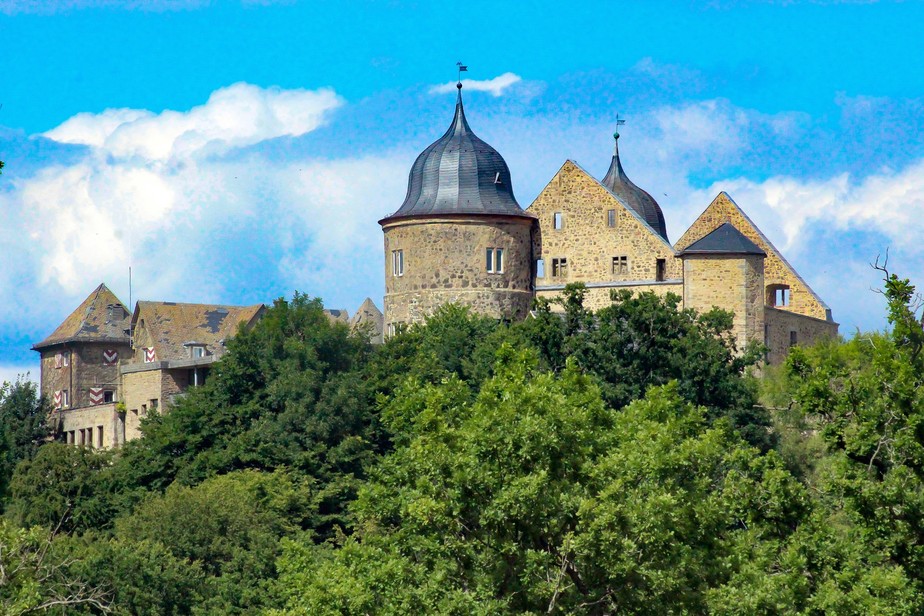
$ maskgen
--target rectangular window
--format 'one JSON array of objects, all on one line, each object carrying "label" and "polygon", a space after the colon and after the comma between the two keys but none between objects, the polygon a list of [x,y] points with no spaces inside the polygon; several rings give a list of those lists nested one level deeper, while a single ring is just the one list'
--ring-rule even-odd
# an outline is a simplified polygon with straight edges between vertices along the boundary
[{"label": "rectangular window", "polygon": [[158,408],[158,399],[151,399],[150,402],[150,407],[152,411],[156,411]]},{"label": "rectangular window", "polygon": [[607,211],[607,226],[612,228],[616,226],[616,213],[615,209],[611,209]]},{"label": "rectangular window", "polygon": [[404,270],[404,265],[403,250],[396,250],[392,251],[393,259],[393,276],[403,276]]},{"label": "rectangular window", "polygon": [[486,248],[486,271],[490,273],[503,273],[503,269],[504,249],[500,248]]},{"label": "rectangular window", "polygon": [[69,399],[68,390],[62,390],[61,393],[61,407],[66,409],[69,405]]},{"label": "rectangular window", "polygon": [[536,278],[545,278],[545,268],[544,259],[538,259],[536,262]]},{"label": "rectangular window", "polygon": [[98,449],[103,447],[104,432],[104,426],[98,426],[97,431],[98,432],[97,437],[98,435],[97,445]]},{"label": "rectangular window", "polygon": [[553,258],[552,261],[552,278],[567,278],[568,274],[568,264],[566,258]]},{"label": "rectangular window", "polygon": [[790,331],[790,342],[789,346],[791,347],[797,345],[797,332],[795,331]]},{"label": "rectangular window", "polygon": [[560,230],[563,226],[563,216],[561,212],[557,212],[553,214],[553,226],[555,230]]},{"label": "rectangular window", "polygon": [[65,366],[65,367],[69,365],[69,357],[70,353],[69,352],[65,352],[63,353],[62,354],[62,365]]},{"label": "rectangular window", "polygon": [[656,259],[656,281],[664,281],[666,274],[666,263],[665,259]]},{"label": "rectangular window", "polygon": [[110,390],[105,390],[103,393],[103,402],[106,403],[110,403],[114,402],[114,391]]},{"label": "rectangular window", "polygon": [[614,275],[628,275],[628,265],[627,256],[617,256],[612,258],[611,273]]}]

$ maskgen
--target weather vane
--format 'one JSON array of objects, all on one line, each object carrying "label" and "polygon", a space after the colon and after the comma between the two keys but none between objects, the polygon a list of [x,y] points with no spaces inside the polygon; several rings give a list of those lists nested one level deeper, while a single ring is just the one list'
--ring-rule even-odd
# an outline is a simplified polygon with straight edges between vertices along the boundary
[{"label": "weather vane", "polygon": [[618,127],[624,125],[626,121],[624,120],[626,119],[621,119],[618,113],[617,112],[616,119],[616,127],[617,125],[616,131],[614,134],[614,139],[618,140],[620,136]]},{"label": "weather vane", "polygon": [[463,65],[461,61],[456,63],[458,69],[457,84],[457,88],[461,89],[462,86],[461,81],[461,73],[469,71],[467,65]]}]

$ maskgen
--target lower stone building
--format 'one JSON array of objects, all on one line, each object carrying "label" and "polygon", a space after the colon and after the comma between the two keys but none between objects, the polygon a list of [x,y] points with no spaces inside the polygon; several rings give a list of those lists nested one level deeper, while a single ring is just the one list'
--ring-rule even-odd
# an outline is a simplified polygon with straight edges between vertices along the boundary
[{"label": "lower stone building", "polygon": [[[166,412],[181,394],[206,382],[213,365],[226,353],[226,343],[242,328],[251,328],[266,311],[266,305],[238,306],[166,302],[139,301],[132,312],[102,283],[45,339],[32,347],[41,354],[40,390],[53,404],[51,420],[64,443],[98,448],[112,448],[139,437],[141,420],[153,411]],[[383,329],[382,313],[368,297],[351,320],[346,309],[324,310],[330,321],[361,329],[374,342],[381,342]]]}]

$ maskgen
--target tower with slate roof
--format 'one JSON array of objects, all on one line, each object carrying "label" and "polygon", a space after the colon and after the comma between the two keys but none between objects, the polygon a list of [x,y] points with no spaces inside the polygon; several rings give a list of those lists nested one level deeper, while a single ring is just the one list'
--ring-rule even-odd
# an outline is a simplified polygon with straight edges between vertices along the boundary
[{"label": "tower with slate roof", "polygon": [[479,313],[502,319],[522,319],[528,314],[533,298],[532,268],[534,216],[524,211],[516,201],[507,164],[497,151],[474,134],[467,121],[463,106],[460,82],[454,116],[447,131],[419,155],[411,168],[405,200],[398,210],[379,221],[384,233],[385,270],[384,326],[387,336],[403,325],[421,321],[440,306],[450,302],[467,306]]}]

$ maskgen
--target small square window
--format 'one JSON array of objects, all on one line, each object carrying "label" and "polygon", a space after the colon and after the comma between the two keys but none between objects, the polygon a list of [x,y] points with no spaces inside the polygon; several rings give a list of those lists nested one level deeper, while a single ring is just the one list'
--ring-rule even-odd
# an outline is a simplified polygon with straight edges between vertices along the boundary
[{"label": "small square window", "polygon": [[628,265],[627,256],[617,256],[612,258],[611,271],[612,275],[628,275]]},{"label": "small square window", "polygon": [[607,211],[607,226],[612,228],[616,226],[616,213],[615,209],[611,209]]},{"label": "small square window", "polygon": [[552,261],[552,278],[567,278],[568,274],[568,265],[567,258],[554,258]]},{"label": "small square window", "polygon": [[563,216],[561,212],[557,212],[553,214],[553,227],[556,231],[562,229],[563,225]]},{"label": "small square window", "polygon": [[110,403],[114,402],[114,391],[110,390],[105,390],[103,393],[103,402],[106,403]]}]

